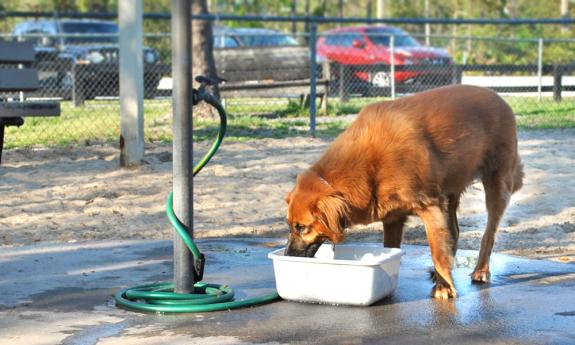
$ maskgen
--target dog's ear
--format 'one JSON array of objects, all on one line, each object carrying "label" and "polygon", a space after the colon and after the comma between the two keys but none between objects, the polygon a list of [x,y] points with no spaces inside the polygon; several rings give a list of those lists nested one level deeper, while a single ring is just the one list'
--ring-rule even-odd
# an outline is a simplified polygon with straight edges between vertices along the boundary
[{"label": "dog's ear", "polygon": [[325,234],[332,243],[340,243],[344,240],[345,236],[344,230],[347,223],[349,208],[347,203],[341,193],[335,192],[318,200],[317,205],[317,213],[316,215],[328,230],[330,232]]}]

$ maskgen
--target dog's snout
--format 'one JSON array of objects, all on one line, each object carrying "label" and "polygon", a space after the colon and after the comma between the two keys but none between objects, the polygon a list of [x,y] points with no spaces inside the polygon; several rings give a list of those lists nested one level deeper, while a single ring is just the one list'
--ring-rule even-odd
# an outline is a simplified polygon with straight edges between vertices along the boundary
[{"label": "dog's snout", "polygon": [[286,245],[285,254],[283,255],[290,256],[304,256],[305,250],[305,246],[301,245],[304,243],[299,239],[294,239],[294,235],[290,235],[288,239],[288,241]]},{"label": "dog's snout", "polygon": [[322,243],[321,242],[308,244],[302,240],[290,234],[284,255],[286,256],[309,257],[313,257],[316,253]]}]

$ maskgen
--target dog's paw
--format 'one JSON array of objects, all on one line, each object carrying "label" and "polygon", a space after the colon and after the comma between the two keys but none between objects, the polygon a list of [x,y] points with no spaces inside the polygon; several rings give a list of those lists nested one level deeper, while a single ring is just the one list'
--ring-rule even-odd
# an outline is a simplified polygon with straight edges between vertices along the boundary
[{"label": "dog's paw", "polygon": [[433,288],[431,294],[432,297],[438,299],[443,299],[456,298],[457,294],[457,291],[452,287],[446,284],[441,283],[437,283]]},{"label": "dog's paw", "polygon": [[490,274],[489,270],[483,270],[475,269],[471,274],[471,278],[472,282],[479,283],[485,283],[489,282],[490,278]]}]

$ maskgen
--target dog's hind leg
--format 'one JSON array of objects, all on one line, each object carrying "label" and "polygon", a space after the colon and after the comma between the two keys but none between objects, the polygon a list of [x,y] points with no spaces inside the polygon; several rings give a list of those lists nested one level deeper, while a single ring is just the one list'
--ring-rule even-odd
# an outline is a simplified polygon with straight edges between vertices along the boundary
[{"label": "dog's hind leg", "polygon": [[[448,224],[451,240],[453,253],[453,257],[455,257],[457,249],[457,245],[459,237],[460,230],[458,225],[457,212],[461,195],[461,193],[456,194],[448,195],[448,209],[447,213],[448,219]],[[430,270],[430,276],[433,281],[436,282],[438,278],[434,270]]]},{"label": "dog's hind leg", "polygon": [[460,193],[458,194],[453,194],[448,197],[448,223],[451,236],[451,240],[453,244],[453,256],[457,255],[456,254],[460,230],[458,225],[457,214],[457,210],[459,206],[459,203],[461,195]]},{"label": "dog's hind leg", "polygon": [[384,247],[391,248],[400,248],[402,240],[403,229],[405,221],[406,221],[406,217],[402,217],[391,222],[383,222],[384,232]]},{"label": "dog's hind leg", "polygon": [[482,180],[485,191],[487,212],[488,212],[488,219],[485,232],[482,239],[478,260],[475,268],[471,275],[471,281],[483,283],[490,280],[489,262],[493,247],[496,233],[501,219],[508,204],[512,193],[514,184],[513,177],[505,176],[497,171],[483,177]]},{"label": "dog's hind leg", "polygon": [[438,206],[430,206],[417,212],[418,216],[424,221],[428,241],[430,246],[435,273],[435,285],[432,290],[432,297],[441,299],[454,298],[457,294],[451,274],[453,262],[454,244],[448,222],[448,214]]}]

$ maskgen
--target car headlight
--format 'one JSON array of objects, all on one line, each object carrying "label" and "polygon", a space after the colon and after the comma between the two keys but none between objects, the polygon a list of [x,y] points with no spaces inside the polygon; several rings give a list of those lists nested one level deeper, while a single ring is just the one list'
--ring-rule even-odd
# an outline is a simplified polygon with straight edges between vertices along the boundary
[{"label": "car headlight", "polygon": [[105,61],[105,57],[101,52],[97,51],[91,51],[86,55],[86,59],[89,63],[93,63],[96,64],[101,63]]},{"label": "car headlight", "polygon": [[404,57],[412,57],[413,55],[412,53],[404,49],[398,48],[394,51],[398,54]]},{"label": "car headlight", "polygon": [[144,62],[147,63],[151,64],[156,62],[156,56],[153,51],[148,51],[144,53]]}]

